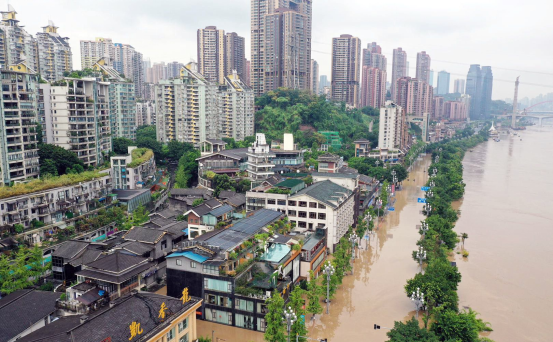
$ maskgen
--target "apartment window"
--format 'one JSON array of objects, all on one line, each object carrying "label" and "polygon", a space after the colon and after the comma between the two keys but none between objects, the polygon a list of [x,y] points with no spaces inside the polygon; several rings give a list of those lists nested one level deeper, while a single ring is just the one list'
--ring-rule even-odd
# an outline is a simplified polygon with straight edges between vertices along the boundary
[{"label": "apartment window", "polygon": [[268,199],[267,203],[270,204],[274,205],[275,203],[276,205],[276,201],[273,199]]},{"label": "apartment window", "polygon": [[170,330],[169,331],[166,335],[167,341],[172,341],[175,336],[175,330],[174,328]]},{"label": "apartment window", "polygon": [[178,266],[182,266],[182,260],[180,259],[176,259],[176,265]]},{"label": "apartment window", "polygon": [[324,213],[319,213],[318,215],[318,219],[322,220],[326,220],[326,214]]},{"label": "apartment window", "polygon": [[307,227],[306,222],[302,221],[298,221],[298,227],[301,228],[305,228]]},{"label": "apartment window", "polygon": [[164,249],[168,248],[167,247],[167,240],[163,240],[161,244],[161,248]]},{"label": "apartment window", "polygon": [[186,329],[187,329],[188,325],[188,318],[185,318],[184,320],[178,323],[178,332],[180,333]]},{"label": "apartment window", "polygon": [[280,205],[285,206],[286,204],[286,200],[280,200],[280,198],[277,202],[279,206]]},{"label": "apartment window", "polygon": [[296,206],[296,201],[288,201],[288,205],[291,206]]},{"label": "apartment window", "polygon": [[290,216],[295,217],[296,215],[296,211],[294,210],[288,210],[288,216]]},{"label": "apartment window", "polygon": [[310,202],[309,205],[310,208],[317,208],[317,203],[315,202]]},{"label": "apartment window", "polygon": [[307,216],[307,212],[303,211],[300,211],[298,216],[301,218],[306,218]]},{"label": "apartment window", "polygon": [[307,202],[303,201],[300,201],[299,204],[300,207],[307,207]]},{"label": "apartment window", "polygon": [[188,333],[187,333],[179,339],[179,342],[189,342],[189,340]]},{"label": "apartment window", "polygon": [[319,203],[318,206],[319,209],[326,209],[326,206],[322,204]]},{"label": "apartment window", "polygon": [[191,268],[196,268],[196,262],[192,261],[190,263]]},{"label": "apartment window", "polygon": [[313,212],[310,212],[309,214],[309,218],[312,219],[316,219],[317,217],[317,213]]},{"label": "apartment window", "polygon": [[235,308],[241,310],[246,311],[253,312],[254,306],[254,302],[240,299],[235,299]]}]

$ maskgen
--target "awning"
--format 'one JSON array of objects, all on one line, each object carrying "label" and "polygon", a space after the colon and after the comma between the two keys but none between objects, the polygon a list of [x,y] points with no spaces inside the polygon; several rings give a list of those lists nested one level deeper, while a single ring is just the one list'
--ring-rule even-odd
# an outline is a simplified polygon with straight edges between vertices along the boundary
[{"label": "awning", "polygon": [[77,298],[77,301],[79,301],[85,305],[89,305],[93,303],[102,298],[102,297],[105,293],[105,291],[98,288],[93,288],[81,296]]},{"label": "awning", "polygon": [[187,236],[189,234],[189,230],[190,229],[186,228],[182,230]]},{"label": "awning", "polygon": [[100,202],[105,200],[106,198],[105,197],[101,197],[99,200]]}]

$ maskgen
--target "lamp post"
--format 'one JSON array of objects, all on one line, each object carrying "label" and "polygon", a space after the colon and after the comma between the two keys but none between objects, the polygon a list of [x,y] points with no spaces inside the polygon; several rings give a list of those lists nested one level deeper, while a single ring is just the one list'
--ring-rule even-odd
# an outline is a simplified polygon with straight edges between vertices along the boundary
[{"label": "lamp post", "polygon": [[421,245],[420,247],[419,245],[419,249],[416,254],[416,258],[419,260],[420,270],[421,268],[421,273],[423,273],[422,264],[423,261],[426,260],[426,252]]},{"label": "lamp post", "polygon": [[379,160],[376,160],[375,164],[377,168],[379,166],[380,162]]},{"label": "lamp post", "polygon": [[[370,242],[370,236],[371,232],[370,228],[370,224],[372,221],[372,215],[368,214],[365,218],[365,220],[367,223],[367,228],[368,232],[366,233],[369,239],[367,245],[371,243]],[[367,246],[367,250],[368,250],[368,246]]]},{"label": "lamp post", "polygon": [[415,305],[416,307],[416,317],[418,320],[418,315],[419,309],[423,308],[425,304],[424,301],[424,293],[420,292],[420,288],[417,288],[417,290],[413,292],[410,298]]},{"label": "lamp post", "polygon": [[329,305],[330,301],[329,294],[329,289],[331,278],[335,271],[334,267],[329,263],[326,263],[328,264],[324,267],[323,272],[326,275],[327,279],[327,301],[326,299],[327,305],[327,314],[329,314]]},{"label": "lamp post", "polygon": [[430,189],[427,193],[428,198],[432,198],[434,195],[433,191],[431,190]]},{"label": "lamp post", "polygon": [[380,217],[379,212],[382,205],[382,200],[379,198],[377,199],[375,205],[376,203],[377,211],[378,221],[380,221]]},{"label": "lamp post", "polygon": [[424,241],[426,231],[430,230],[428,228],[428,224],[426,222],[422,222],[421,229],[421,230],[423,233],[423,239]]},{"label": "lamp post", "polygon": [[286,309],[286,307],[284,311],[284,316],[286,320],[287,326],[288,338],[288,342],[290,342],[290,334],[293,323],[297,321],[297,317],[290,306]]},{"label": "lamp post", "polygon": [[432,206],[431,205],[427,203],[425,206],[426,215],[427,217],[430,216],[430,213],[432,209]]},{"label": "lamp post", "polygon": [[435,186],[435,183],[432,179],[429,184],[429,185],[431,188]]},{"label": "lamp post", "polygon": [[352,276],[354,273],[354,268],[355,250],[355,246],[358,237],[356,233],[354,233],[350,236],[349,241],[351,242],[352,246],[352,253],[351,257],[352,269]]}]

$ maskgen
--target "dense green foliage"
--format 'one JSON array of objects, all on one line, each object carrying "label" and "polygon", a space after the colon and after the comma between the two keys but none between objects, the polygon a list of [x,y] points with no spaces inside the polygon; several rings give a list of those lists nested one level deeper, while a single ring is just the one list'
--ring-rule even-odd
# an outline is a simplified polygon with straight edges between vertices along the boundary
[{"label": "dense green foliage", "polygon": [[175,188],[186,188],[191,186],[192,182],[197,179],[198,173],[198,164],[196,160],[201,155],[200,151],[192,149],[192,150],[186,152],[180,157],[176,174],[175,179]]},{"label": "dense green foliage", "polygon": [[42,249],[37,246],[31,249],[25,248],[20,248],[15,254],[13,259],[9,259],[5,254],[0,255],[0,292],[6,295],[19,290],[35,285],[44,273],[51,267],[51,263],[43,264],[43,256]]},{"label": "dense green foliage", "polygon": [[309,275],[310,279],[307,284],[307,290],[306,294],[308,303],[306,308],[307,312],[313,315],[313,317],[317,314],[321,314],[323,310],[320,301],[320,296],[322,293],[322,289],[319,285],[314,273],[313,270],[309,270]]},{"label": "dense green foliage", "polygon": [[357,139],[364,138],[370,140],[375,146],[378,138],[376,133],[369,134],[369,123],[372,119],[365,112],[373,114],[371,110],[362,111],[358,109],[346,110],[345,106],[327,101],[325,97],[314,95],[304,91],[280,88],[263,95],[256,100],[256,106],[263,108],[256,113],[256,131],[265,133],[269,140],[282,140],[284,133],[293,133],[296,142],[303,147],[310,147],[315,143],[319,145],[326,142],[326,138],[319,133],[311,131],[300,131],[300,125],[309,125],[316,131],[338,131],[345,143],[350,143]]},{"label": "dense green foliage", "polygon": [[130,139],[121,137],[119,138],[113,138],[112,141],[112,149],[115,154],[120,155],[124,155],[128,153],[128,147],[130,146],[134,146],[135,142]]},{"label": "dense green foliage", "polygon": [[50,144],[39,144],[39,150],[38,152],[40,160],[40,170],[41,176],[48,174],[55,176],[58,175],[63,175],[69,173],[78,173],[84,171],[84,165],[83,163],[74,152],[70,151],[58,146]]},{"label": "dense green foliage", "polygon": [[[370,158],[357,157],[353,157],[348,160],[348,166],[357,170],[361,174],[367,175],[376,179],[382,182],[385,180],[391,183],[393,180],[392,171],[395,171],[398,182],[401,182],[407,178],[408,174],[407,170],[402,165],[398,164],[394,165],[391,167],[384,168],[384,163],[376,159]],[[377,160],[379,165],[377,167]]]},{"label": "dense green foliage", "polygon": [[392,342],[438,342],[440,341],[433,332],[427,330],[427,329],[419,327],[419,324],[415,317],[411,317],[413,318],[405,323],[396,321],[394,324],[394,328],[387,333],[387,335],[390,339],[387,341]]},{"label": "dense green foliage", "polygon": [[[418,287],[425,296],[425,308],[428,314],[425,318],[425,325],[431,320],[430,330],[434,333],[438,341],[460,341],[475,342],[479,341],[478,333],[485,330],[490,330],[487,324],[476,318],[476,313],[470,310],[466,312],[459,312],[457,289],[461,279],[461,275],[456,267],[451,265],[448,259],[448,255],[458,242],[457,236],[453,229],[458,216],[456,211],[451,206],[452,201],[458,200],[464,195],[464,185],[462,181],[463,166],[462,161],[466,150],[473,147],[487,139],[487,127],[479,134],[471,136],[472,130],[468,129],[459,133],[458,136],[470,136],[469,138],[432,144],[428,146],[428,150],[432,151],[432,163],[429,168],[429,175],[435,168],[438,174],[427,182],[427,186],[434,182],[432,197],[427,196],[427,201],[433,208],[426,212],[427,216],[425,221],[428,226],[428,230],[423,236],[417,244],[423,247],[427,254],[425,274],[419,273],[414,278],[407,281],[405,289],[408,298]],[[392,341],[416,341],[420,333],[415,328],[407,329],[406,325],[401,325],[396,323],[394,328],[388,335]],[[409,336],[413,339],[404,339]]]},{"label": "dense green foliage", "polygon": [[271,298],[266,301],[268,312],[265,317],[266,324],[266,328],[264,336],[265,341],[270,342],[286,342],[286,329],[283,317],[284,305],[284,301],[280,294],[276,291],[274,291]]}]

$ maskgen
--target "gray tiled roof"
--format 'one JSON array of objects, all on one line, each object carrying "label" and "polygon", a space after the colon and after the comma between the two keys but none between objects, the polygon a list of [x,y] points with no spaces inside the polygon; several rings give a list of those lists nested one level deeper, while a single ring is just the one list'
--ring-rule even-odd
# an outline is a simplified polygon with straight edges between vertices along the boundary
[{"label": "gray tiled roof", "polygon": [[213,191],[207,189],[197,188],[187,188],[183,189],[172,189],[171,191],[171,195],[186,196],[200,196],[207,195],[212,196],[213,192]]},{"label": "gray tiled roof", "polygon": [[236,195],[236,192],[233,191],[223,190],[221,192],[220,190],[219,198],[222,199],[227,199]]},{"label": "gray tiled roof", "polygon": [[352,191],[334,183],[328,180],[318,182],[308,187],[301,190],[293,196],[289,197],[292,199],[298,196],[305,195],[309,196],[334,208],[338,208],[337,200],[341,198],[345,195],[351,195]]},{"label": "gray tiled roof", "polygon": [[85,249],[90,243],[88,242],[82,241],[70,240],[60,245],[52,254],[52,256],[60,257],[66,259],[72,259]]},{"label": "gray tiled roof", "polygon": [[16,341],[21,342],[49,342],[53,341],[60,342],[72,342],[70,335],[68,333],[70,330],[80,325],[80,315],[71,316],[61,317],[57,320],[29,334]]},{"label": "gray tiled roof", "polygon": [[209,212],[209,214],[214,216],[217,217],[221,216],[233,210],[233,207],[229,205],[224,205],[219,207]]},{"label": "gray tiled roof", "polygon": [[227,199],[226,202],[231,205],[235,207],[238,207],[245,204],[246,202],[246,196],[243,194],[236,194],[236,195],[232,197]]},{"label": "gray tiled roof", "polygon": [[52,312],[56,311],[55,304],[56,300],[60,298],[60,293],[29,290],[19,290],[1,299],[0,300],[0,342],[4,342],[8,341],[30,327],[31,325],[41,321]]},{"label": "gray tiled roof", "polygon": [[69,263],[73,266],[78,266],[92,262],[98,259],[103,252],[102,250],[88,247],[84,252],[77,257],[70,260]]},{"label": "gray tiled roof", "polygon": [[87,268],[91,268],[110,272],[115,273],[120,273],[138,265],[146,260],[145,258],[134,256],[116,252],[117,253],[110,254],[95,261],[86,265]]},{"label": "gray tiled roof", "polygon": [[142,242],[151,243],[155,243],[159,241],[164,234],[164,232],[153,228],[141,227],[134,227],[128,231],[123,237],[126,240],[138,241]]},{"label": "gray tiled roof", "polygon": [[139,256],[141,256],[146,253],[149,252],[155,248],[153,245],[146,244],[139,242],[130,242],[120,246],[123,249],[135,254]]}]

